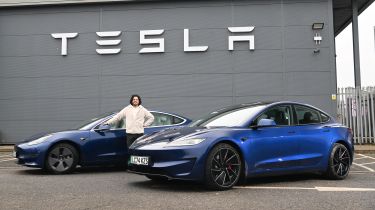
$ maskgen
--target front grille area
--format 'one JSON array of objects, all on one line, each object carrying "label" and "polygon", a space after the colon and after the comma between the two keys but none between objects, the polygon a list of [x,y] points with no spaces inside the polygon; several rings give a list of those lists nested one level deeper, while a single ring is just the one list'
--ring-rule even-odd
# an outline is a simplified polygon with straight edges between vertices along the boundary
[{"label": "front grille area", "polygon": [[131,171],[137,172],[139,173],[146,174],[163,175],[170,176],[165,170],[158,168],[154,168],[145,166],[129,165],[128,169]]}]

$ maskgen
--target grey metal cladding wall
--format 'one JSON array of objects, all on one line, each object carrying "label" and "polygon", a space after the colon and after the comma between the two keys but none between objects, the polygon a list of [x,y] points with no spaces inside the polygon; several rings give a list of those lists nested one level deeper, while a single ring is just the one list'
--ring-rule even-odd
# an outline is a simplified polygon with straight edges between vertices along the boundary
[{"label": "grey metal cladding wall", "polygon": [[[323,0],[299,1],[271,1],[191,1],[108,4],[2,9],[0,17],[0,142],[7,143],[17,142],[30,135],[45,130],[59,130],[73,127],[81,121],[101,113],[121,108],[128,103],[129,95],[136,93],[141,95],[147,108],[178,113],[194,118],[203,113],[231,104],[261,100],[294,100],[311,103],[334,114],[329,96],[336,91],[332,87],[333,58],[329,57],[333,49],[328,40],[331,24],[328,17],[332,15],[328,8],[328,2]],[[165,53],[139,54],[139,30],[151,30],[164,28]],[[96,31],[121,31],[121,53],[116,55],[96,55]],[[234,52],[228,51],[228,36],[232,35],[227,28],[233,26],[249,26],[254,24],[255,50],[249,52],[247,43],[236,43]],[[78,38],[68,40],[68,56],[60,56],[61,41],[52,38],[50,34],[59,32],[79,32]],[[314,22],[324,22],[323,39],[319,54],[314,54],[313,32],[310,25]],[[183,52],[183,28],[190,28],[190,45],[209,45],[208,52]]]}]

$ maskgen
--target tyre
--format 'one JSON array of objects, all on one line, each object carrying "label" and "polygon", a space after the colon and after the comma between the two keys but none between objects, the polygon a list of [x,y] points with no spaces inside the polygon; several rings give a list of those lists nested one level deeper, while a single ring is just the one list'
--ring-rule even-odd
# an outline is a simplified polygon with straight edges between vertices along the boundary
[{"label": "tyre", "polygon": [[167,182],[168,180],[168,178],[162,176],[152,175],[145,175],[147,178],[155,182]]},{"label": "tyre", "polygon": [[62,144],[57,144],[52,147],[49,151],[46,158],[46,164],[45,166],[48,171],[53,173],[56,174],[65,174],[70,173],[75,169],[78,162],[78,153],[74,146],[64,143],[60,143]]},{"label": "tyre", "polygon": [[334,145],[329,158],[329,161],[327,170],[325,174],[327,178],[332,179],[338,180],[345,179],[349,173],[351,162],[351,158],[348,149],[343,145],[338,143],[334,144]]},{"label": "tyre", "polygon": [[230,145],[224,143],[220,143],[213,148],[210,152],[206,161],[205,176],[205,184],[208,189],[217,190],[224,190],[232,188],[239,180],[240,178],[242,167],[242,162],[238,151]]}]

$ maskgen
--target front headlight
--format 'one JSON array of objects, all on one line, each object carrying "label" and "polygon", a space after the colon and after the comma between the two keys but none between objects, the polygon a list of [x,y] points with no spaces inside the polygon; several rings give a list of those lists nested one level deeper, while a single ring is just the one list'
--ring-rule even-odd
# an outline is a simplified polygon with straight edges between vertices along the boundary
[{"label": "front headlight", "polygon": [[52,136],[52,134],[48,134],[50,135],[47,135],[32,141],[27,143],[28,146],[30,146],[42,143],[43,142],[48,139],[48,138]]},{"label": "front headlight", "polygon": [[205,140],[204,138],[182,138],[178,139],[169,143],[166,145],[164,146],[166,147],[170,147],[185,146],[189,146],[198,144]]}]

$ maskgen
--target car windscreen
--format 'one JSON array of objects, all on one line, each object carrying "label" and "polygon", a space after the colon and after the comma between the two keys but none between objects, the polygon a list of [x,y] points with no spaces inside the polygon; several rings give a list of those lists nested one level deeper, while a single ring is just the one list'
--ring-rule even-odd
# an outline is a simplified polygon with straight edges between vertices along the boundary
[{"label": "car windscreen", "polygon": [[98,116],[94,117],[89,120],[87,120],[75,127],[74,130],[88,130],[90,129],[95,125],[105,118],[113,114],[113,112],[107,112],[109,113],[102,114]]},{"label": "car windscreen", "polygon": [[197,126],[204,127],[240,127],[244,126],[246,122],[248,122],[250,117],[264,108],[267,105],[261,104],[263,105],[257,105],[242,107],[234,109],[224,109],[212,112],[208,115],[202,118],[197,120],[190,124],[191,127],[199,127]]}]

